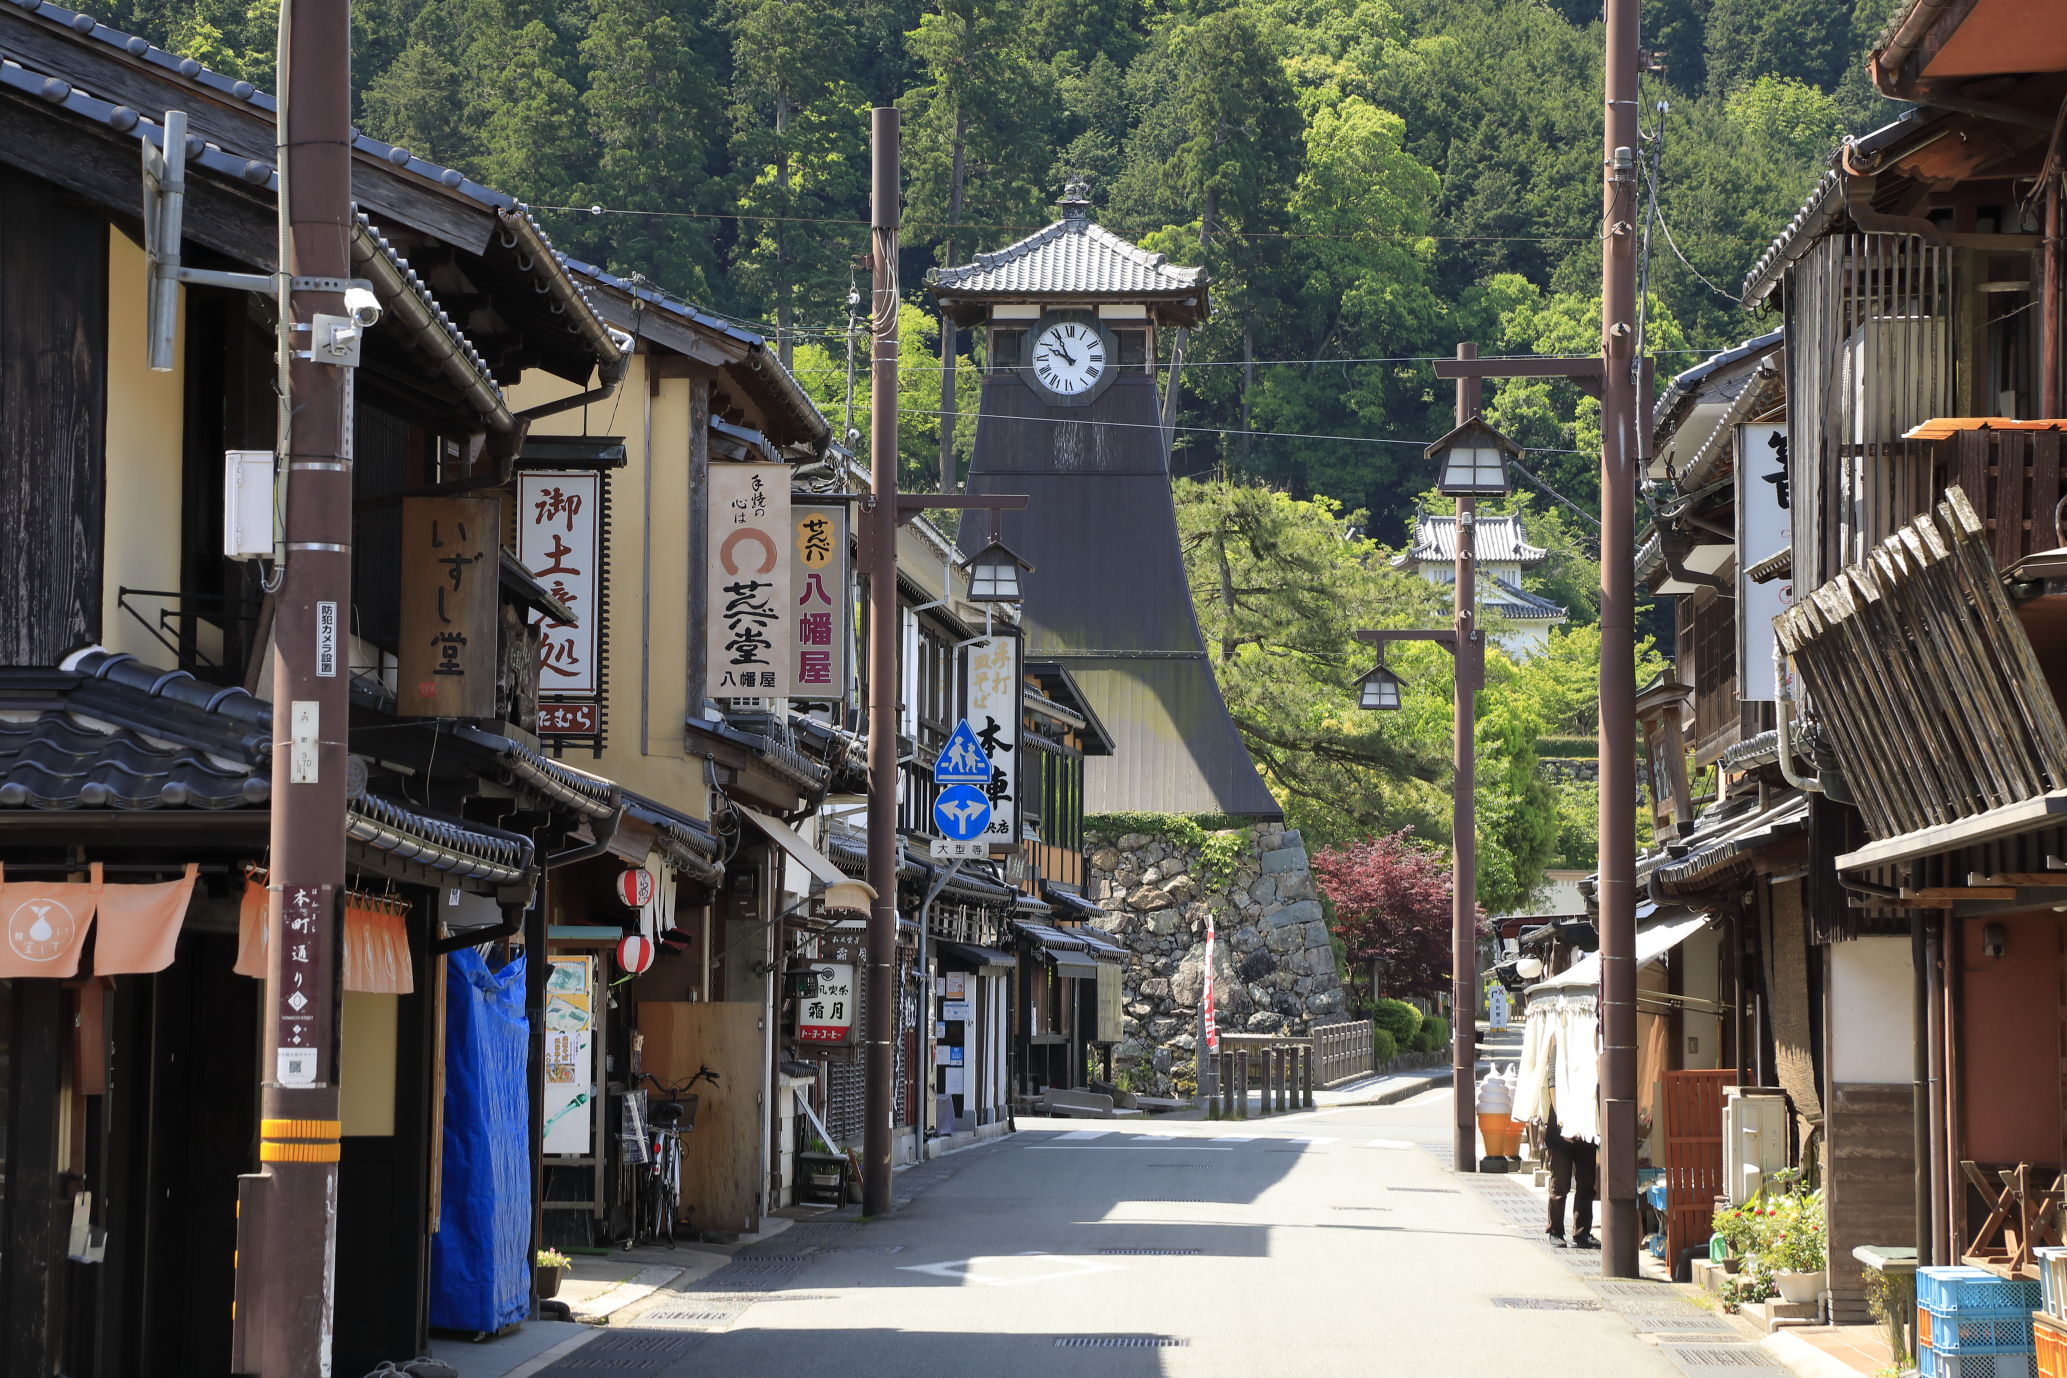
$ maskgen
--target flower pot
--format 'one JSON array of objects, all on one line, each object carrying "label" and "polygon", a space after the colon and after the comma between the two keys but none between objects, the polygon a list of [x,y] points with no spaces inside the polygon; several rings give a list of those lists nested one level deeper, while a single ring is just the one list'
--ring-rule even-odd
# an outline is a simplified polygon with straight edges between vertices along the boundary
[{"label": "flower pot", "polygon": [[1773,1276],[1775,1286],[1782,1301],[1792,1305],[1814,1304],[1823,1288],[1824,1272],[1778,1271]]},{"label": "flower pot", "polygon": [[537,1296],[541,1299],[548,1299],[556,1296],[560,1286],[565,1269],[560,1267],[535,1266],[534,1270]]}]

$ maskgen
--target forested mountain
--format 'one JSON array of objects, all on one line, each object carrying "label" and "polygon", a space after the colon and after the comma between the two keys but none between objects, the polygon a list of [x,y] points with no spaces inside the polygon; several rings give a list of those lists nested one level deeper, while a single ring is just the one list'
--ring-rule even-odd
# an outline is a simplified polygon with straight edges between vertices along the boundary
[{"label": "forested mountain", "polygon": [[[909,196],[905,280],[915,301],[925,266],[1002,245],[1044,222],[1066,177],[1088,175],[1104,223],[1213,273],[1217,314],[1188,350],[1184,423],[1182,470],[1222,469],[1372,511],[1379,536],[1394,536],[1424,478],[1415,446],[1238,434],[1244,431],[1422,441],[1446,428],[1449,400],[1424,361],[1468,337],[1489,352],[1593,348],[1601,37],[1595,0],[355,0],[354,78],[362,127],[526,199],[566,250],[781,333],[785,343],[828,343],[805,382],[830,401],[842,396],[851,257],[866,248],[866,106],[893,100],[905,110]],[[1751,333],[1728,293],[1813,180],[1838,136],[1893,116],[1865,87],[1859,60],[1892,0],[1655,0],[1645,6],[1645,126],[1660,215],[1652,226],[1650,343],[1662,350],[1713,349]],[[117,0],[108,20],[259,83],[270,83],[276,0]],[[1536,448],[1544,476],[1584,507],[1598,502],[1588,453],[1588,430],[1577,396],[1536,383],[1508,386],[1495,418]],[[921,385],[910,390],[913,469],[933,465],[935,423]],[[1665,375],[1694,355],[1660,354]],[[914,339],[908,368],[930,367]]]}]

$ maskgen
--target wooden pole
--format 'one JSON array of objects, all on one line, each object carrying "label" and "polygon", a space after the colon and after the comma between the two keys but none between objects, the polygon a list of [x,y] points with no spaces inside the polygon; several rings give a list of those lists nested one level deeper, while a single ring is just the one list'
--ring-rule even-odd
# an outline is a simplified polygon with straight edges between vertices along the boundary
[{"label": "wooden pole", "polygon": [[896,107],[876,107],[872,112],[872,207],[871,498],[866,518],[870,528],[868,571],[870,582],[867,879],[875,890],[868,921],[865,1111],[863,1146],[863,1213],[876,1218],[892,1212],[892,1125],[895,1082],[898,819],[898,610],[896,568],[898,469],[898,314],[897,259],[900,218],[900,123]]},{"label": "wooden pole", "polygon": [[[259,1171],[239,1182],[238,1294],[248,1309],[235,1328],[235,1369],[267,1378],[300,1378],[330,1371],[340,1131],[337,1070],[339,946],[345,873],[346,780],[349,670],[345,658],[351,599],[351,370],[312,358],[312,333],[282,331],[285,386],[278,443],[285,510],[272,652],[273,756],[267,961],[261,1063]],[[279,170],[281,309],[285,321],[310,326],[319,314],[343,317],[351,224],[349,0],[284,0],[279,17],[280,92],[276,128]]]},{"label": "wooden pole", "polygon": [[1636,1190],[1636,1135],[1634,633],[1633,455],[1637,448],[1637,377],[1634,353],[1638,129],[1637,124],[1638,0],[1606,0],[1604,91],[1601,519],[1602,523],[1598,871],[1601,975],[1602,1087],[1602,1235],[1604,1276],[1637,1277],[1640,1228]]}]

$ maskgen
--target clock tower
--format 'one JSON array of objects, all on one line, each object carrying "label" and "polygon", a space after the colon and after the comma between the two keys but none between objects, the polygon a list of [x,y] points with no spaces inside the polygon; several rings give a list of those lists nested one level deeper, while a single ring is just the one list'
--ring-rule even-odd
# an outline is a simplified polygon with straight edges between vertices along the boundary
[{"label": "clock tower", "polygon": [[[1067,671],[1114,741],[1114,755],[1087,762],[1085,812],[1219,813],[1261,820],[1282,818],[1225,709],[1197,626],[1179,546],[1171,488],[1164,388],[1174,385],[1160,356],[1181,354],[1182,332],[1206,319],[1208,302],[1204,270],[1172,264],[1094,223],[1083,182],[1071,182],[1060,204],[1062,219],[1007,247],[929,274],[928,286],[941,312],[959,327],[985,330],[985,366],[968,491],[1028,494],[1029,507],[1003,516],[1003,541],[1033,566],[1024,607],[1027,664]],[[971,550],[986,542],[989,528],[971,522],[964,543]]]}]

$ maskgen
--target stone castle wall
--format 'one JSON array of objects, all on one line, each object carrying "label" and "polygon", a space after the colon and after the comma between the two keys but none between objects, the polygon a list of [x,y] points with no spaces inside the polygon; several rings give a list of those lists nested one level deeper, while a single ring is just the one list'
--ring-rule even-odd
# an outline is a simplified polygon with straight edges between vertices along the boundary
[{"label": "stone castle wall", "polygon": [[[1123,974],[1124,1040],[1115,1050],[1115,1072],[1148,1064],[1160,1092],[1168,1090],[1170,1069],[1194,1060],[1208,914],[1216,928],[1216,1006],[1221,1032],[1302,1034],[1312,1024],[1337,1020],[1347,1008],[1335,958],[1300,834],[1274,823],[1208,836],[1219,840],[1204,847],[1145,832],[1088,836],[1087,893],[1112,915],[1103,924],[1132,954]],[[1215,874],[1214,855],[1224,856],[1232,845],[1232,863],[1225,874]]]}]

